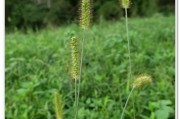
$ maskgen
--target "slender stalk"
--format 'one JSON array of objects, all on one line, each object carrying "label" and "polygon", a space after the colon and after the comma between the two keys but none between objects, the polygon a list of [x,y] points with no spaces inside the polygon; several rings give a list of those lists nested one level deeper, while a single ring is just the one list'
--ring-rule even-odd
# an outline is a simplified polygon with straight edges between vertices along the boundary
[{"label": "slender stalk", "polygon": [[119,119],[123,119],[123,116],[128,103],[130,97],[134,89],[135,88],[132,88],[130,94],[129,94],[124,107],[123,110],[122,115],[121,113],[121,118]]},{"label": "slender stalk", "polygon": [[76,90],[78,90],[77,94],[78,93],[77,98],[77,102],[76,105],[77,103],[76,110],[76,115],[75,113],[76,116],[74,117],[78,118],[78,106],[79,98],[80,90],[80,86],[82,74],[82,65],[83,61],[84,49],[85,35],[85,29],[83,29],[83,36],[82,40],[82,44],[81,48],[82,46],[81,54],[80,67],[80,73],[79,78],[78,82],[79,80],[78,85],[78,89]]},{"label": "slender stalk", "polygon": [[131,55],[130,44],[129,35],[128,22],[127,9],[128,8],[125,8],[125,12],[126,24],[126,32],[128,44],[128,49],[129,63],[129,69],[128,76],[127,89],[129,91],[130,84],[131,72]]},{"label": "slender stalk", "polygon": [[77,114],[77,80],[75,78],[75,112],[74,110],[75,114],[75,119],[77,119],[76,112]]},{"label": "slender stalk", "polygon": [[132,94],[133,100],[132,99],[133,103],[133,115],[134,119],[135,119],[135,110],[134,97],[134,93]]},{"label": "slender stalk", "polygon": [[[131,59],[131,53],[130,46],[129,33],[128,23],[128,19],[127,8],[125,8],[125,12],[126,24],[126,32],[128,44],[128,49],[129,63],[129,70],[128,75],[127,88],[127,93],[129,91],[130,83],[130,81],[132,73]],[[134,100],[133,103],[133,107],[134,113],[133,116],[134,114],[134,119],[135,119],[135,111]]]}]

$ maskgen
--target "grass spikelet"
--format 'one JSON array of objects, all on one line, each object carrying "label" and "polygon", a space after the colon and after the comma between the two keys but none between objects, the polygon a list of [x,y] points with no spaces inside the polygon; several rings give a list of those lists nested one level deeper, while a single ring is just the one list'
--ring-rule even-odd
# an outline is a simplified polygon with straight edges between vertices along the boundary
[{"label": "grass spikelet", "polygon": [[80,16],[80,24],[81,28],[86,29],[90,26],[91,18],[91,2],[93,1],[89,0],[83,0],[81,1]]},{"label": "grass spikelet", "polygon": [[80,53],[78,39],[77,38],[73,36],[70,40],[71,55],[71,68],[72,78],[76,80],[78,80],[79,76],[80,64]]},{"label": "grass spikelet", "polygon": [[63,106],[62,102],[61,97],[58,92],[54,92],[53,96],[54,100],[53,99],[54,105],[54,107],[56,115],[56,119],[63,119]]},{"label": "grass spikelet", "polygon": [[138,76],[138,77],[134,79],[133,84],[133,88],[136,89],[140,88],[146,85],[151,83],[152,81],[152,80],[151,76],[147,75],[142,75]]},{"label": "grass spikelet", "polygon": [[130,7],[130,0],[120,0],[120,2],[122,6],[122,7],[126,9]]}]

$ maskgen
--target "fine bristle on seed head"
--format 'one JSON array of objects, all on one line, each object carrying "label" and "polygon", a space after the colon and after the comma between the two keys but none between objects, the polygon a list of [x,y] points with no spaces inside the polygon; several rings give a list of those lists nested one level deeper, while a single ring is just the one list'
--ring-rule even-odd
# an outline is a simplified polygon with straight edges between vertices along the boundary
[{"label": "fine bristle on seed head", "polygon": [[126,9],[130,7],[130,0],[120,0],[120,5],[121,3],[122,7]]},{"label": "fine bristle on seed head", "polygon": [[73,36],[70,40],[71,55],[71,68],[72,78],[76,80],[78,80],[79,76],[80,62],[80,54],[79,43],[77,38]]},{"label": "fine bristle on seed head", "polygon": [[151,76],[143,74],[144,75],[141,75],[134,79],[132,87],[135,89],[137,89],[149,84],[153,81],[152,80]]},{"label": "fine bristle on seed head", "polygon": [[80,25],[82,29],[86,29],[90,26],[91,18],[92,20],[91,13],[91,8],[92,0],[81,0],[80,15]]}]

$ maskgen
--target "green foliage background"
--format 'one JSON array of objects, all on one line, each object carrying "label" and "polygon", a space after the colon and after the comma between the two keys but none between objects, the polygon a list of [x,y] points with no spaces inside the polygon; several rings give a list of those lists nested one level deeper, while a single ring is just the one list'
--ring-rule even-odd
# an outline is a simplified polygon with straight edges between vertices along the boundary
[{"label": "green foliage background", "polygon": [[[30,27],[34,29],[34,30],[48,26],[55,26],[73,22],[77,23],[79,19],[78,15],[80,0],[22,0],[6,0],[5,3],[5,12],[6,30],[22,29],[26,29]],[[130,11],[129,16],[150,16],[156,12],[160,12],[164,14],[174,13],[175,9],[174,8],[175,0],[132,0],[131,3],[131,7]],[[93,3],[93,21],[97,21],[99,19],[103,18],[107,20],[112,20],[112,19],[116,20],[123,17],[124,12],[120,9],[120,5],[119,0],[94,0]]]},{"label": "green foliage background", "polygon": [[[35,33],[28,29],[27,34],[17,31],[13,33],[6,34],[6,67],[5,71],[6,75],[5,87],[6,95],[5,94],[6,102],[6,119],[55,119],[55,114],[53,106],[53,92],[57,90],[61,94],[64,105],[64,119],[73,119],[74,112],[73,105],[74,100],[73,83],[68,73],[70,61],[69,54],[70,49],[68,45],[69,43],[69,36],[73,31],[81,40],[82,36],[82,31],[77,24],[72,24],[67,26],[63,26],[59,28],[50,28],[35,32]],[[175,119],[175,59],[175,19],[173,15],[171,16],[165,17],[159,14],[156,14],[151,17],[141,18],[129,18],[129,34],[131,42],[132,60],[132,69],[133,77],[143,73],[147,73],[152,75],[153,81],[152,85],[134,92],[134,96],[129,101],[125,115],[125,119],[132,119],[134,111],[136,112],[136,119]],[[128,55],[125,25],[124,19],[114,22],[101,19],[98,23],[92,26],[90,30],[86,33],[85,54],[83,66],[82,84],[80,90],[79,115],[79,119],[116,119],[120,118],[124,104],[127,98],[126,86],[128,66]],[[135,111],[133,108],[133,100],[135,103]],[[36,19],[38,15],[28,20]],[[61,10],[58,12],[69,12],[67,11]]]}]

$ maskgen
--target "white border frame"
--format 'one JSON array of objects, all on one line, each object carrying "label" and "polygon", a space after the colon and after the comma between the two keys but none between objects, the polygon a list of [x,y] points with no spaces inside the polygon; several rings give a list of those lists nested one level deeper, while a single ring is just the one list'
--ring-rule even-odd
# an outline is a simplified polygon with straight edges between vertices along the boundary
[{"label": "white border frame", "polygon": [[175,0],[175,9],[176,7],[175,12],[176,18],[175,29],[176,27],[175,31],[176,29],[175,33],[176,39],[175,46],[175,50],[176,54],[175,54],[176,56],[175,61],[176,59],[175,64],[175,70],[176,68],[175,75],[175,80],[176,86],[175,91],[176,91],[175,95],[176,93],[175,103],[176,101],[175,106],[175,111],[176,119],[178,119],[178,115],[180,112],[179,113],[179,108],[180,104],[178,102],[179,96],[180,94],[178,85],[179,87],[180,85],[180,81],[178,81],[178,77],[179,71],[178,69],[179,65],[178,61],[180,54],[179,49],[178,45],[179,46],[178,36],[179,32],[178,28],[179,26],[178,20],[179,18],[179,10],[178,6],[180,6],[178,0]]},{"label": "white border frame", "polygon": [[5,0],[1,0],[0,3],[0,106],[1,104],[0,109],[0,119],[4,119],[5,117],[5,111],[4,113],[5,107],[5,71],[4,73],[5,69],[4,71],[5,63],[5,41],[4,43],[5,39],[5,19],[4,21],[5,17]]}]

